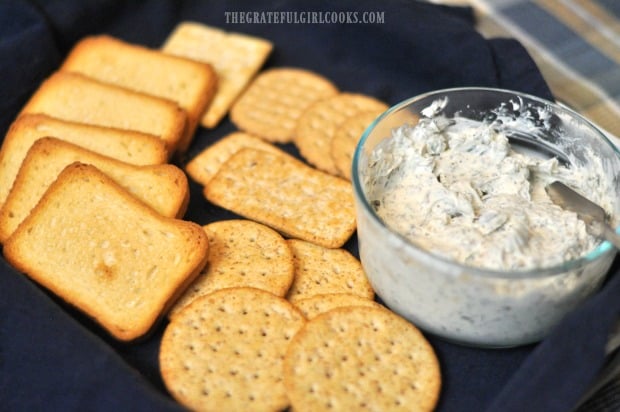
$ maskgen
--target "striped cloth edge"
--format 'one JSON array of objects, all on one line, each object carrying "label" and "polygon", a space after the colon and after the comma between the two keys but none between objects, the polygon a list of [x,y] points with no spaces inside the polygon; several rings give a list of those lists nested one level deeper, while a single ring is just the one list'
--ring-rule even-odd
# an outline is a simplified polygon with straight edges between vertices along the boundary
[{"label": "striped cloth edge", "polygon": [[460,0],[458,4],[472,6],[476,12],[478,29],[485,37],[512,37],[520,41],[532,56],[557,99],[586,117],[605,131],[613,142],[620,146],[620,59],[620,5],[611,1],[597,0],[567,0],[557,1],[535,0]]}]

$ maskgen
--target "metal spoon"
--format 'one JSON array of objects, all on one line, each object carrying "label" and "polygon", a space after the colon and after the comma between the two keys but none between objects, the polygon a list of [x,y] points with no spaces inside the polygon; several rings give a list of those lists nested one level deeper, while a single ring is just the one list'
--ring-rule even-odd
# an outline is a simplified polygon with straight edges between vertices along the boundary
[{"label": "metal spoon", "polygon": [[546,186],[546,191],[554,203],[565,209],[575,212],[581,220],[585,222],[589,233],[597,237],[602,238],[608,241],[618,249],[620,249],[620,237],[608,223],[606,213],[602,208],[559,181],[556,181]]},{"label": "metal spoon", "polygon": [[[555,181],[545,188],[552,201],[564,209],[575,212],[586,225],[588,232],[595,236],[607,240],[620,250],[620,237],[608,224],[606,212],[599,206],[578,193],[561,182]],[[605,366],[572,411],[581,412],[584,404],[589,400],[595,397],[605,404],[602,397],[607,397],[605,393],[599,395],[599,391],[613,380],[618,379],[620,371],[620,320],[611,335],[604,350],[608,358]]]}]

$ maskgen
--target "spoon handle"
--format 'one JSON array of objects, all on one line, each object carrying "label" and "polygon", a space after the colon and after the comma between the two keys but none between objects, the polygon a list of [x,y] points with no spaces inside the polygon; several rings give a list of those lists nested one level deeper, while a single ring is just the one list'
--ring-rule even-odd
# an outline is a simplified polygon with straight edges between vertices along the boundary
[{"label": "spoon handle", "polygon": [[591,226],[595,235],[599,236],[608,241],[614,246],[618,249],[620,249],[620,236],[608,225],[602,222],[595,221],[591,223]]}]

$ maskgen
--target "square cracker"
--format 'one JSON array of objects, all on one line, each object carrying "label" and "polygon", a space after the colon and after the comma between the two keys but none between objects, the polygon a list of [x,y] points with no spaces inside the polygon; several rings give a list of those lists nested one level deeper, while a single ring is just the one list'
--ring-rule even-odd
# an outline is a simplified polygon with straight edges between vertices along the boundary
[{"label": "square cracker", "polygon": [[218,77],[218,88],[214,98],[201,120],[201,124],[208,128],[213,128],[219,123],[235,100],[262,66],[273,49],[273,44],[265,39],[238,33],[227,32],[213,27],[193,22],[182,22],[175,29],[165,42],[162,48],[163,52],[208,63],[214,67]]},{"label": "square cracker", "polygon": [[223,164],[218,172],[204,189],[205,197],[211,202],[247,218],[267,225],[290,237],[299,238],[329,248],[341,247],[354,232],[356,227],[352,188],[346,180],[326,174],[313,168],[294,158],[245,147]]}]

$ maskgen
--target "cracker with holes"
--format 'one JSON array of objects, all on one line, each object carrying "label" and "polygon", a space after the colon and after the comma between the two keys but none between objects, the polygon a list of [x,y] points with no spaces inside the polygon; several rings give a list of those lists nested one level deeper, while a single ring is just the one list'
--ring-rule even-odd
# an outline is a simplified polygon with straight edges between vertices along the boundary
[{"label": "cracker with holes", "polygon": [[330,153],[335,166],[338,171],[339,175],[351,181],[352,171],[352,160],[358,142],[365,130],[381,112],[372,110],[362,112],[348,118],[340,124],[334,133],[331,143]]},{"label": "cracker with holes", "polygon": [[359,410],[430,411],[435,407],[440,393],[441,378],[438,360],[431,346],[418,329],[404,319],[385,309],[362,307],[350,307],[332,310],[309,321],[292,340],[284,360],[284,380],[292,408],[295,412],[338,410],[348,411]]},{"label": "cracker with holes", "polygon": [[258,75],[233,106],[230,113],[231,120],[239,129],[256,135],[271,142],[290,142],[293,137],[297,121],[305,110],[316,101],[338,94],[338,90],[332,82],[320,75],[307,70],[296,68],[278,68],[265,71]]},{"label": "cracker with holes", "polygon": [[289,403],[283,383],[282,368],[283,357],[292,338],[304,324],[305,320],[299,311],[284,299],[267,292],[252,288],[231,288],[215,292],[200,298],[184,309],[169,323],[162,338],[159,356],[161,374],[166,387],[174,398],[191,410],[229,410],[247,411],[252,410],[277,411],[286,409]]},{"label": "cracker with holes", "polygon": [[279,296],[284,296],[288,290],[293,280],[294,272],[293,255],[285,239],[274,230],[264,225],[252,221],[239,219],[219,221],[208,224],[204,228],[209,240],[209,254],[207,266],[174,306],[171,312],[171,316],[175,315],[184,307],[200,296],[222,289],[232,287],[253,287],[270,292]]},{"label": "cracker with holes", "polygon": [[340,293],[348,293],[368,299],[373,299],[374,291],[363,270],[360,261],[345,249],[330,249],[305,241],[289,238],[288,243],[293,253],[295,268],[295,278],[287,294],[287,299],[293,302],[305,298],[321,294]]},{"label": "cracker with holes", "polygon": [[331,156],[331,148],[332,140],[337,129],[346,119],[366,111],[382,112],[388,108],[386,104],[372,97],[361,94],[347,93],[342,93],[316,102],[305,111],[299,119],[295,131],[294,142],[303,158],[319,169],[337,176],[339,172]]},{"label": "cracker with holes", "polygon": [[218,85],[216,93],[211,103],[202,117],[201,124],[209,129],[215,127],[227,113],[231,105],[247,86],[271,53],[274,45],[266,39],[239,33],[229,32],[199,23],[193,22],[181,22],[166,40],[162,48],[163,52],[211,64],[215,70],[218,77]]},{"label": "cracker with holes", "polygon": [[248,219],[257,221],[273,228],[289,237],[298,238],[330,248],[338,248],[348,240],[356,228],[352,189],[350,183],[343,179],[329,175],[315,169],[292,157],[244,147],[221,166],[218,172],[210,181],[203,191],[209,201]]},{"label": "cracker with holes", "polygon": [[232,132],[206,148],[193,158],[186,166],[187,173],[197,182],[206,185],[215,174],[221,165],[236,152],[243,148],[253,148],[281,154],[287,154],[276,146],[257,137],[243,132]]},{"label": "cracker with holes", "polygon": [[383,306],[373,300],[348,293],[329,293],[327,294],[320,294],[305,298],[301,298],[294,301],[294,305],[299,309],[306,318],[310,320],[321,314],[337,308],[356,306],[373,307],[384,308]]}]

